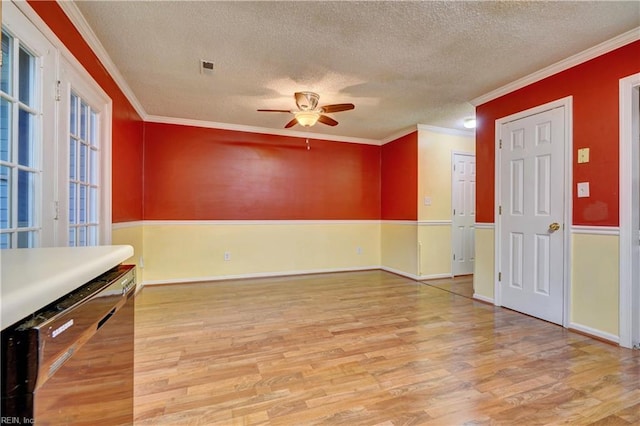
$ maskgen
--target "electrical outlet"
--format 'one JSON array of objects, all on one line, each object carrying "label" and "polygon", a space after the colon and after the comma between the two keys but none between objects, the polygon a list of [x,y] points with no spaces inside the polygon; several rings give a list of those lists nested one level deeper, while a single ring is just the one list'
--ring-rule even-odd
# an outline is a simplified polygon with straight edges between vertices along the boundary
[{"label": "electrical outlet", "polygon": [[231,253],[229,252],[224,252],[224,261],[230,261],[231,259]]},{"label": "electrical outlet", "polygon": [[363,251],[362,247],[357,247],[357,251],[356,249],[358,255],[362,255]]}]

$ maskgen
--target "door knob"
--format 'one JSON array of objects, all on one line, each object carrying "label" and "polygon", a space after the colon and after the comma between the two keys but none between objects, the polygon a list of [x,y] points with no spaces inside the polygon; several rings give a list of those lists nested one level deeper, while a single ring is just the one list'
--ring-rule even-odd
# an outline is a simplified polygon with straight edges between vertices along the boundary
[{"label": "door knob", "polygon": [[560,229],[560,227],[559,223],[555,222],[549,225],[549,230],[552,232],[554,232]]}]

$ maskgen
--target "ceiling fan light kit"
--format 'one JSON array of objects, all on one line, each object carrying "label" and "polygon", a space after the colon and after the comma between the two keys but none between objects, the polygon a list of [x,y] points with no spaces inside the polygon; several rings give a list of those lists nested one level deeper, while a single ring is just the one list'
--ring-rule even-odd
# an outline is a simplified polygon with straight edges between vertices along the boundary
[{"label": "ceiling fan light kit", "polygon": [[304,111],[295,113],[295,117],[298,123],[299,124],[305,127],[310,127],[316,124],[320,116],[320,112],[308,111]]},{"label": "ceiling fan light kit", "polygon": [[294,96],[298,110],[262,109],[258,109],[259,112],[282,112],[294,114],[295,118],[286,124],[284,128],[289,128],[297,124],[299,124],[305,127],[310,127],[314,125],[318,122],[331,126],[335,126],[339,123],[332,118],[323,114],[351,110],[355,108],[354,104],[349,103],[326,105],[318,108],[319,94],[312,92],[304,91],[302,92],[296,92]]}]

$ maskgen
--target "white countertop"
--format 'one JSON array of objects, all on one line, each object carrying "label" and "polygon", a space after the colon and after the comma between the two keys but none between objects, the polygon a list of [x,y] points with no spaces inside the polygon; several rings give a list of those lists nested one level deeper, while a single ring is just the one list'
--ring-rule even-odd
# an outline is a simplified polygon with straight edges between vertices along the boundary
[{"label": "white countertop", "polygon": [[0,303],[1,317],[0,324],[2,329],[27,316],[84,284],[122,262],[133,255],[133,247],[126,245],[117,246],[69,247],[0,250]]}]

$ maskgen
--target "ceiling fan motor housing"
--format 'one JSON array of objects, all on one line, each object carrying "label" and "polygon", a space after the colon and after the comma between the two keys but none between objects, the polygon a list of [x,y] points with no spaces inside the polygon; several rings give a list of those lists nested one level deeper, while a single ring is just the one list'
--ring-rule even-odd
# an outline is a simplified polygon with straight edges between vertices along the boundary
[{"label": "ceiling fan motor housing", "polygon": [[306,92],[296,92],[295,97],[296,103],[299,109],[305,111],[311,111],[316,109],[319,100],[319,96],[317,93],[304,91]]}]

